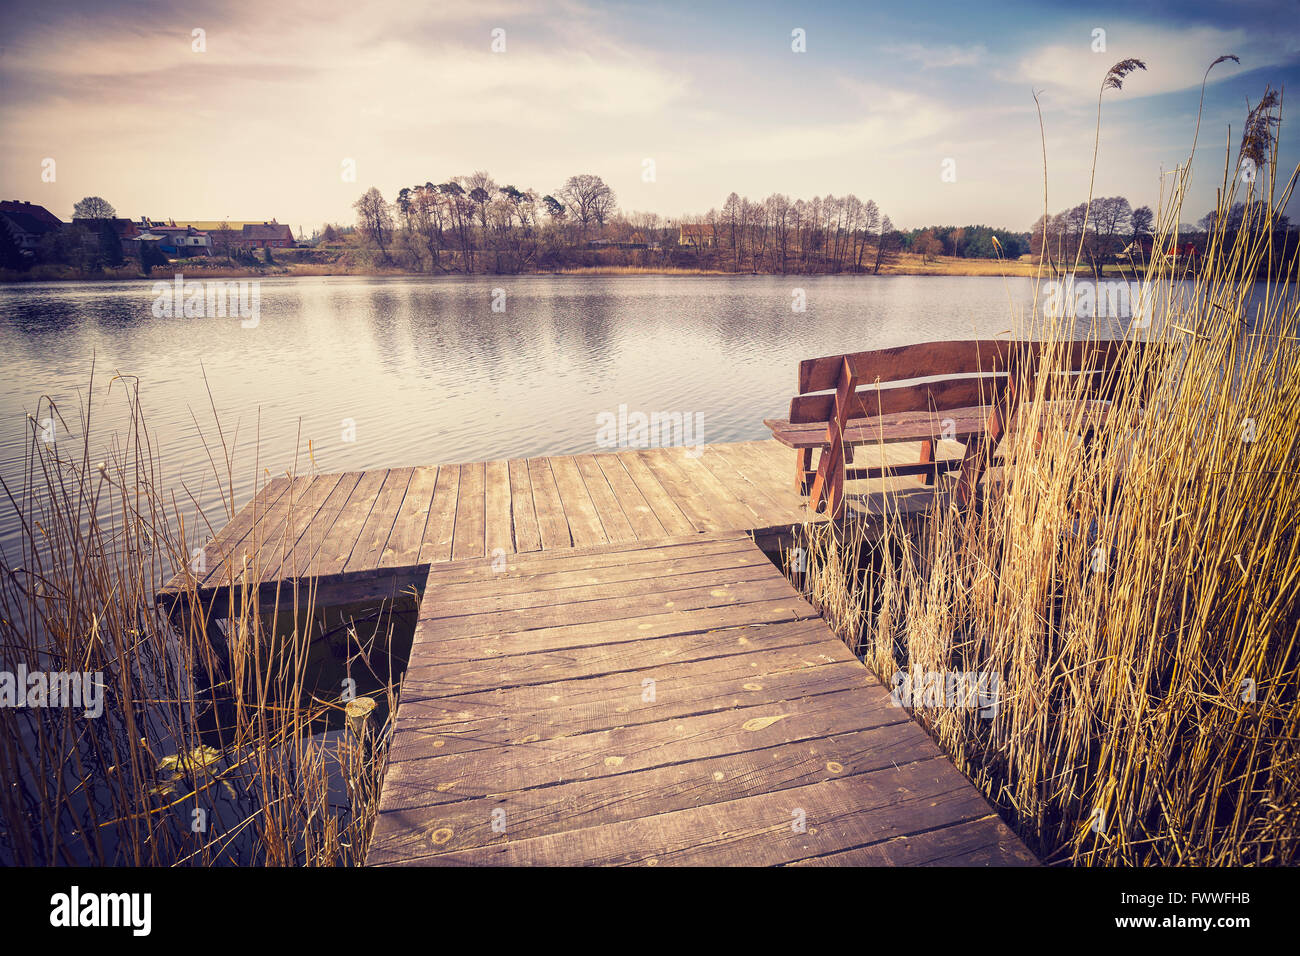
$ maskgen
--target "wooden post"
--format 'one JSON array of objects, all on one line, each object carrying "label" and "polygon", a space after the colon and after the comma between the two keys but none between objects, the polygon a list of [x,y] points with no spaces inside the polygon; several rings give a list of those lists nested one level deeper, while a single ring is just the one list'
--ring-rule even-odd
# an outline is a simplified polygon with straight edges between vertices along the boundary
[{"label": "wooden post", "polygon": [[842,512],[845,459],[843,439],[851,407],[859,381],[849,358],[845,356],[835,399],[835,412],[828,425],[827,434],[810,496],[810,507],[814,514],[820,512],[822,501],[826,499],[828,515],[837,519]]},{"label": "wooden post", "polygon": [[1014,370],[1009,376],[1003,392],[994,403],[983,433],[967,443],[955,495],[956,504],[960,508],[965,508],[974,500],[978,482],[1004,433],[1007,419],[1015,399]]},{"label": "wooden post", "polygon": [[801,495],[808,494],[808,473],[811,469],[812,448],[796,449],[796,492]]},{"label": "wooden post", "polygon": [[[921,441],[920,458],[920,464],[931,464],[935,461],[934,452],[934,441],[930,439]],[[936,473],[932,470],[921,473],[920,477],[921,483],[928,486],[934,484]]]}]

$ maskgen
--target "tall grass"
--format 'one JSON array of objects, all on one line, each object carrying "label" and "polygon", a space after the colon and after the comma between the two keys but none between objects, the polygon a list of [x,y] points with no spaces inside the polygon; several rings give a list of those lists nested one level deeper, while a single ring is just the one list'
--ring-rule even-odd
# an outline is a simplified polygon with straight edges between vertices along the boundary
[{"label": "tall grass", "polygon": [[[21,553],[0,558],[0,672],[89,672],[101,676],[105,704],[99,718],[67,707],[0,707],[0,859],[25,864],[215,865],[224,863],[344,865],[363,861],[375,809],[386,744],[383,728],[368,726],[359,734],[320,731],[343,720],[338,690],[318,698],[308,680],[307,656],[319,622],[313,594],[260,606],[251,588],[222,623],[207,617],[191,578],[186,596],[193,610],[172,614],[154,601],[159,587],[233,511],[233,461],[223,442],[211,456],[225,514],[210,523],[196,500],[167,493],[134,383],[118,378],[107,391],[126,403],[126,425],[102,464],[90,454],[98,439],[87,399],[77,423],[66,422],[58,408],[44,402],[31,428],[22,487],[3,486],[8,505],[22,525]],[[57,418],[59,433],[82,438],[45,442],[38,420]],[[391,682],[380,663],[379,670],[393,713]]]},{"label": "tall grass", "polygon": [[[1149,329],[1118,328],[1122,337],[1157,340],[1162,347],[1133,350],[1106,384],[1113,401],[1086,444],[1081,420],[1068,421],[1073,402],[1089,397],[1082,378],[1062,389],[1062,344],[1075,335],[1071,323],[1029,317],[1018,322],[1017,337],[1042,339],[1045,360],[1016,374],[1025,397],[975,508],[959,511],[941,499],[918,523],[895,515],[880,530],[858,521],[802,528],[809,561],[804,587],[847,641],[887,683],[899,672],[990,672],[1000,679],[996,716],[934,700],[915,702],[914,715],[1047,861],[1083,865],[1287,865],[1300,861],[1300,654],[1300,456],[1300,262],[1276,260],[1270,237],[1295,183],[1274,181],[1275,145],[1267,179],[1246,181],[1228,164],[1219,196],[1220,222],[1191,290],[1174,285],[1181,269],[1158,253],[1143,275],[1167,313]],[[1161,215],[1157,251],[1176,227],[1190,162]],[[1243,229],[1226,231],[1226,211],[1238,199],[1247,203]]]}]

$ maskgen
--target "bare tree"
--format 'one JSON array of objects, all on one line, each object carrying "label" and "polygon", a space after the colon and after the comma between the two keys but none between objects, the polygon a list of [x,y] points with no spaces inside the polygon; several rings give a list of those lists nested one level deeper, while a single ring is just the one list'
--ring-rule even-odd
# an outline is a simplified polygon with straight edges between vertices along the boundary
[{"label": "bare tree", "polygon": [[742,202],[737,193],[733,192],[727,197],[722,210],[722,216],[727,228],[733,265],[733,271],[739,271],[740,255],[740,235],[743,229],[742,212]]},{"label": "bare tree", "polygon": [[372,185],[353,205],[357,212],[357,224],[365,236],[375,242],[385,262],[391,262],[388,250],[394,228],[394,219],[391,206],[383,197],[380,191]]},{"label": "bare tree", "polygon": [[236,239],[238,234],[231,228],[228,222],[223,221],[219,227],[212,232],[213,254],[231,259],[236,251]]},{"label": "bare tree", "polygon": [[878,274],[881,266],[884,261],[887,250],[887,245],[892,241],[894,230],[893,223],[889,216],[885,215],[882,220],[877,243],[877,255],[873,273]]},{"label": "bare tree", "polygon": [[116,212],[113,206],[106,200],[98,196],[86,197],[74,204],[73,217],[85,219],[112,219],[116,217]]},{"label": "bare tree", "polygon": [[1135,241],[1151,232],[1154,219],[1153,210],[1148,206],[1144,205],[1133,210],[1130,220],[1130,242]]},{"label": "bare tree", "polygon": [[598,176],[591,174],[579,174],[569,178],[560,193],[578,221],[582,224],[584,235],[587,227],[593,220],[601,226],[612,216],[617,207],[616,197],[612,189]]}]

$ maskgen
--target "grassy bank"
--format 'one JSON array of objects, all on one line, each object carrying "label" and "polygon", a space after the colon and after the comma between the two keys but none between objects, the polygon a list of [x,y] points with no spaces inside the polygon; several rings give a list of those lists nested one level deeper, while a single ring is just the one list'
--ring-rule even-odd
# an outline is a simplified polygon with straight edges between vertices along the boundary
[{"label": "grassy bank", "polygon": [[[294,262],[286,261],[256,266],[207,263],[201,258],[176,261],[165,267],[156,267],[148,279],[133,265],[86,274],[66,266],[36,267],[25,272],[0,269],[0,282],[71,281],[164,281],[177,272],[197,278],[257,278],[336,276],[430,276],[428,272],[414,272],[400,268],[378,266],[368,262]],[[970,259],[942,256],[926,258],[912,253],[900,253],[882,265],[879,275],[1035,277],[1041,269],[1035,261]],[[750,273],[701,268],[598,265],[516,273],[524,275],[610,276],[746,276]],[[1100,271],[1107,278],[1131,278],[1133,268],[1108,265]],[[838,274],[870,280],[872,273],[847,273]],[[772,274],[792,278],[801,277],[800,273]],[[440,275],[456,275],[460,273],[436,273]]]}]

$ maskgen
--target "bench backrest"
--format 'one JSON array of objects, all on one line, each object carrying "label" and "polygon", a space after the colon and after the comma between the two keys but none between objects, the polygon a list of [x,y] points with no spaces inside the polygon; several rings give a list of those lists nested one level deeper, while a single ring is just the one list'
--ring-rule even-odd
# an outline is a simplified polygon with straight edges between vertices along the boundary
[{"label": "bench backrest", "polygon": [[[1043,352],[1042,343],[1031,341],[968,340],[925,343],[804,360],[799,365],[798,392],[791,404],[789,421],[794,424],[828,421],[834,414],[837,389],[847,360],[861,384],[850,403],[848,418],[893,414],[906,411],[941,410],[992,404],[1002,396],[1010,374],[1030,373]],[[1142,348],[1140,343],[1094,339],[1075,341],[1059,351],[1061,370],[1088,377],[1084,387],[1101,398],[1114,384],[1112,372],[1129,349]],[[931,380],[906,385],[890,384],[918,379]]]}]

